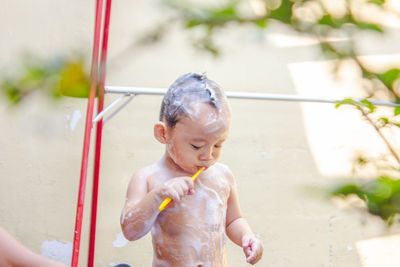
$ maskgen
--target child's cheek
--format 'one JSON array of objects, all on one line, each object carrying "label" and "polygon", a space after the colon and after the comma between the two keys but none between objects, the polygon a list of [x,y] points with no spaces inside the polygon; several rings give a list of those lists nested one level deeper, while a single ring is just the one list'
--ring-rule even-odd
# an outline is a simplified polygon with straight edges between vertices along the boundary
[{"label": "child's cheek", "polygon": [[175,163],[177,160],[177,155],[175,146],[171,143],[168,143],[167,146],[167,150],[169,155],[174,161]]},{"label": "child's cheek", "polygon": [[170,156],[176,164],[180,166],[182,167],[184,166],[181,166],[184,162],[184,155],[181,154],[184,154],[179,151],[179,153],[177,147],[173,144],[168,144],[167,147],[168,152]]}]

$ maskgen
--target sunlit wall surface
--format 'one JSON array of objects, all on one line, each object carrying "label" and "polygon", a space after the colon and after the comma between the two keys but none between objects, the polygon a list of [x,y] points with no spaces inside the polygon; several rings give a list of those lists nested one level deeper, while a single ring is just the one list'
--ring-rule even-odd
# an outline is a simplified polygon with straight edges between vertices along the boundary
[{"label": "sunlit wall surface", "polygon": [[[369,125],[350,106],[337,109],[331,104],[279,102],[230,99],[233,113],[233,123],[230,136],[223,150],[222,162],[229,165],[236,177],[242,210],[255,232],[260,235],[265,247],[264,257],[258,266],[306,266],[347,267],[398,266],[400,262],[394,248],[400,244],[396,225],[387,231],[382,221],[345,207],[346,203],[333,203],[309,192],[306,188],[327,186],[336,180],[351,175],[353,159],[361,152],[378,153],[387,149]],[[217,58],[192,46],[191,35],[174,25],[164,40],[153,45],[137,45],[137,40],[161,22],[171,11],[157,1],[134,1],[121,0],[113,2],[110,34],[107,85],[167,87],[181,74],[192,71],[204,71],[226,90],[233,91],[274,93],[333,98],[366,96],[358,85],[351,63],[346,64],[335,80],[330,74],[331,62],[325,61],[317,51],[314,40],[297,35],[278,24],[271,24],[265,31],[245,26],[238,29],[225,29],[216,36],[222,54]],[[86,99],[67,98],[55,101],[35,92],[17,106],[11,106],[3,96],[0,107],[1,136],[0,144],[0,225],[33,251],[69,263],[73,239],[86,106]],[[95,266],[113,266],[118,263],[127,263],[133,266],[151,266],[153,252],[149,235],[135,242],[126,242],[121,234],[119,220],[128,182],[136,170],[155,161],[163,154],[163,148],[153,137],[153,124],[157,121],[161,96],[138,96],[105,126],[103,138]],[[60,55],[82,53],[90,63],[94,18],[94,1],[2,1],[0,12],[0,66],[4,73],[17,75],[24,53],[28,51],[41,58],[50,58]],[[376,38],[373,34],[360,36],[360,44],[364,57],[377,68],[398,64],[400,53],[398,46],[400,22],[394,18],[380,18],[387,20],[388,36]],[[79,266],[86,266],[90,213],[91,178],[89,174]],[[228,257],[230,266],[247,266],[240,247],[228,242]],[[106,105],[117,96],[106,95]],[[398,136],[392,134],[391,138],[398,147]]]}]

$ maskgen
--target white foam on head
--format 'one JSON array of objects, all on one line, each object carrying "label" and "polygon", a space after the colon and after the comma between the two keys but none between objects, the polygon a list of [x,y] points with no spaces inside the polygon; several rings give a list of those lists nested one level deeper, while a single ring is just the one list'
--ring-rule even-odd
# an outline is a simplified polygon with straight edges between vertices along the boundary
[{"label": "white foam on head", "polygon": [[210,134],[214,133],[217,135],[221,128],[229,128],[230,123],[231,119],[229,110],[217,109],[213,106],[208,103],[197,102],[191,105],[187,108],[188,118],[194,122],[202,126],[202,130],[204,131],[204,134]]}]

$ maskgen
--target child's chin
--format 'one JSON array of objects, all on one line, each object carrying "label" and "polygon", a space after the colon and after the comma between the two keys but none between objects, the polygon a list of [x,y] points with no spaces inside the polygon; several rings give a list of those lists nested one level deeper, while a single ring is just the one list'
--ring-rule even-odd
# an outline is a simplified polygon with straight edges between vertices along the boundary
[{"label": "child's chin", "polygon": [[[182,170],[190,174],[194,174],[200,170],[200,169],[204,167],[201,166],[193,166],[188,168],[181,166],[180,166]],[[209,167],[205,167],[204,166],[205,170]]]},{"label": "child's chin", "polygon": [[191,174],[195,174],[197,172],[203,167],[200,166],[196,166],[189,169],[184,170]]},{"label": "child's chin", "polygon": [[189,174],[191,174],[197,172],[197,171],[196,167],[190,167],[188,168],[183,166],[179,166],[183,171]]}]

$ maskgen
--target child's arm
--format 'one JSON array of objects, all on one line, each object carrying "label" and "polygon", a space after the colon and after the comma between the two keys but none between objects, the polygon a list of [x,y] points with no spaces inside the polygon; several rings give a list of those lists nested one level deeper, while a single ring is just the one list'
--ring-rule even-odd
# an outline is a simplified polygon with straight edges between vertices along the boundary
[{"label": "child's arm", "polygon": [[0,226],[0,266],[31,267],[68,267],[63,264],[44,257],[34,253],[25,247],[4,230]]},{"label": "child's arm", "polygon": [[149,191],[147,183],[148,176],[145,170],[142,170],[134,175],[128,187],[127,198],[121,217],[121,228],[126,238],[131,241],[139,239],[148,233],[156,220],[159,213],[158,207],[165,198],[169,197],[178,202],[183,196],[193,193],[193,182],[190,177],[180,177],[171,179],[164,185],[159,186]]},{"label": "child's arm", "polygon": [[228,175],[231,187],[230,195],[228,201],[227,206],[226,231],[227,235],[233,242],[242,247],[246,257],[246,261],[251,264],[255,264],[261,259],[263,252],[263,246],[260,240],[256,238],[246,220],[242,216],[238,199],[236,187],[236,183],[233,176],[230,170]]}]

